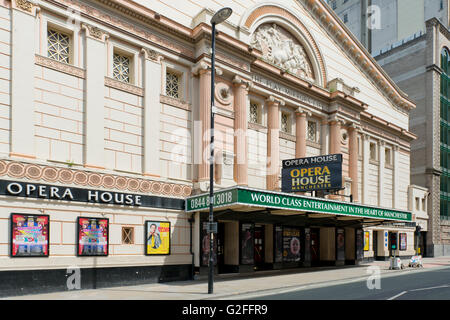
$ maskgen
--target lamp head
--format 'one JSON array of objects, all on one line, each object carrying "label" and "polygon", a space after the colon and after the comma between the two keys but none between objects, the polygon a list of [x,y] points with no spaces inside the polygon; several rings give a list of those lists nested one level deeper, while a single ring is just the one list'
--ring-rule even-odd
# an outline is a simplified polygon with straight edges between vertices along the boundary
[{"label": "lamp head", "polygon": [[216,12],[212,18],[211,19],[211,24],[219,24],[221,23],[230,17],[232,13],[232,9],[228,7],[225,7]]}]

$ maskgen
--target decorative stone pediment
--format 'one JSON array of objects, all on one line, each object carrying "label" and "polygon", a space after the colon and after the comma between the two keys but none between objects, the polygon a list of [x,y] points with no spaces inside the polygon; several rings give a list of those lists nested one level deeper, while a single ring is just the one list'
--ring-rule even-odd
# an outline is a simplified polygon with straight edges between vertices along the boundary
[{"label": "decorative stone pediment", "polygon": [[285,70],[298,76],[298,77],[313,81],[315,77],[314,76],[313,68],[304,48],[300,43],[293,35],[283,28],[276,24],[266,23],[258,27],[252,36],[251,42],[251,46],[263,52],[263,59]]}]

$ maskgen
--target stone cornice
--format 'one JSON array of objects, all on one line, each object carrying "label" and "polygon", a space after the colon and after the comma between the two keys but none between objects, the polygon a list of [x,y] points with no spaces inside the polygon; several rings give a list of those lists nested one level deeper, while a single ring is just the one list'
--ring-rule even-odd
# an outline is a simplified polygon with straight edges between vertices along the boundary
[{"label": "stone cornice", "polygon": [[120,81],[107,77],[105,77],[105,86],[113,88],[130,93],[136,95],[143,97],[144,95],[144,89],[140,87],[135,86],[131,84]]},{"label": "stone cornice", "polygon": [[60,62],[46,57],[36,54],[35,57],[35,64],[65,73],[79,78],[85,79],[86,77],[86,73],[84,69]]},{"label": "stone cornice", "polygon": [[397,135],[409,142],[417,139],[417,136],[411,132],[400,127],[394,124],[375,116],[370,114],[366,112],[362,112],[361,115],[362,120],[364,119],[365,121],[370,123],[371,122],[378,125],[383,127],[383,129],[389,129]]},{"label": "stone cornice", "polygon": [[60,183],[66,185],[73,185],[104,188],[109,190],[114,189],[122,191],[141,192],[148,194],[161,194],[176,197],[183,198],[191,195],[192,189],[192,185],[186,185],[125,176],[85,170],[76,169],[29,163],[3,159],[0,162],[0,176],[7,176],[16,179],[30,180],[34,182],[39,182],[43,181],[53,183]]},{"label": "stone cornice", "polygon": [[191,105],[187,102],[179,99],[164,95],[161,94],[160,97],[160,103],[161,103],[173,106],[184,110],[191,111]]}]

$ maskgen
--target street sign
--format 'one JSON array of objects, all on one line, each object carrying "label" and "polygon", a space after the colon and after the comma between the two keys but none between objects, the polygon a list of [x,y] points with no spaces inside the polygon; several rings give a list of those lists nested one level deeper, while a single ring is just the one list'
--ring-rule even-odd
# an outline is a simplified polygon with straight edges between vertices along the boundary
[{"label": "street sign", "polygon": [[211,222],[213,223],[208,223],[207,226],[207,233],[216,233],[214,234],[218,233],[218,226],[217,222]]}]

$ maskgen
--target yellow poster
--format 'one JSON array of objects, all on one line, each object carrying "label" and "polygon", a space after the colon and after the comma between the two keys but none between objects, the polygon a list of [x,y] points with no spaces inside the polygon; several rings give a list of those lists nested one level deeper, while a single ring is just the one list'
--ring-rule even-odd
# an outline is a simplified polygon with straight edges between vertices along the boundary
[{"label": "yellow poster", "polygon": [[146,221],[146,255],[166,255],[170,254],[170,222],[152,221]]},{"label": "yellow poster", "polygon": [[369,245],[370,233],[366,231],[364,235],[364,251],[369,251]]}]

